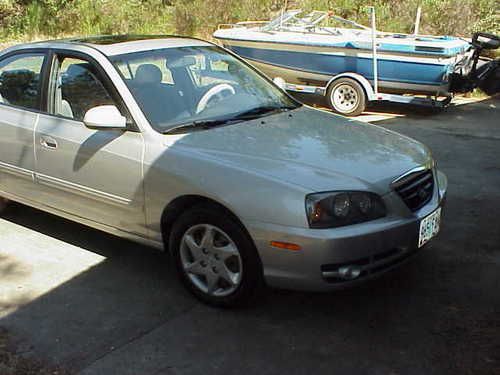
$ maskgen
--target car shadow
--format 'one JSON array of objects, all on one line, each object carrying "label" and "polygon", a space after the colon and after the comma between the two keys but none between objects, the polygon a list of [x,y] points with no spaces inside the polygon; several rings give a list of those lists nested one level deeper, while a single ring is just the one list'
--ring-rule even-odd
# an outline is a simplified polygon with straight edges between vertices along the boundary
[{"label": "car shadow", "polygon": [[[152,329],[197,304],[183,289],[172,271],[169,258],[159,251],[116,237],[29,207],[13,203],[3,218],[13,223],[79,248],[103,256],[104,260],[79,274],[40,297],[26,304],[0,320],[0,325],[8,328],[19,340],[15,343],[19,352],[43,357],[75,370],[94,360],[99,356]],[[16,272],[12,264],[5,263],[0,266],[2,274]]]},{"label": "car shadow", "polygon": [[80,146],[76,154],[73,165],[73,171],[76,172],[80,170],[95,154],[107,145],[113,141],[121,136],[124,132],[120,130],[107,130],[103,131],[101,130],[92,135],[86,139]]},{"label": "car shadow", "polygon": [[[349,335],[350,329],[375,331],[381,335],[389,329],[394,320],[409,319],[413,312],[408,309],[409,300],[419,293],[419,270],[426,267],[428,255],[423,255],[413,264],[361,287],[332,293],[306,293],[267,289],[261,298],[243,309],[220,311],[201,304],[188,294],[177,279],[171,266],[169,256],[156,250],[115,237],[59,217],[15,203],[2,219],[101,256],[105,259],[40,297],[26,304],[0,320],[0,326],[7,328],[16,339],[17,350],[27,356],[41,357],[74,371],[79,371],[100,358],[194,309],[206,316],[208,326],[221,324],[219,315],[224,314],[230,323],[241,327],[242,331],[251,336],[253,327],[271,325],[285,331],[297,324],[307,327],[307,321],[312,320],[311,328],[317,329],[317,321],[330,320],[337,328],[339,335]],[[241,340],[242,332],[227,332],[226,341]]]}]

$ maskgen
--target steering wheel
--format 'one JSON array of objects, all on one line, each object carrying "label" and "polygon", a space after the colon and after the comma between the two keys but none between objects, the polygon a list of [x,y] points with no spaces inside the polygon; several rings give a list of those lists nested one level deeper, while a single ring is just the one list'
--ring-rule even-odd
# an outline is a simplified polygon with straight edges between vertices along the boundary
[{"label": "steering wheel", "polygon": [[203,111],[207,106],[207,105],[212,98],[219,95],[223,92],[226,91],[233,95],[236,93],[234,87],[229,84],[225,83],[221,83],[209,89],[202,97],[198,103],[196,109],[196,114],[197,114]]}]

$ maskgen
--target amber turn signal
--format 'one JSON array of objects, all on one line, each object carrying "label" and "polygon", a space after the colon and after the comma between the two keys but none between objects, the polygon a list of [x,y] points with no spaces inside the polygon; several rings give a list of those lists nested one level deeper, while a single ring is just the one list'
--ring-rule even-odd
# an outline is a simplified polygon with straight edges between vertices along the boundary
[{"label": "amber turn signal", "polygon": [[295,251],[299,251],[301,250],[301,246],[296,244],[278,241],[271,241],[270,244],[273,248],[274,247],[287,250]]}]

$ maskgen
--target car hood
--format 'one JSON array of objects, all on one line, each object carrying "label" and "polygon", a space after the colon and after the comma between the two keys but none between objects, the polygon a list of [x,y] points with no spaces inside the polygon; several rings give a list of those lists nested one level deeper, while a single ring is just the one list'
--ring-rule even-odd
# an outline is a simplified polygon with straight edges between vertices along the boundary
[{"label": "car hood", "polygon": [[336,115],[306,107],[302,107],[293,111],[280,113],[253,120],[203,131],[198,131],[179,136],[167,135],[165,142],[173,148],[189,149],[190,155],[219,160],[224,163],[300,186],[313,191],[345,190],[370,190],[382,194],[389,191],[389,183],[402,174],[417,166],[430,163],[431,159],[430,153],[424,145],[407,137],[374,125],[366,124]]}]

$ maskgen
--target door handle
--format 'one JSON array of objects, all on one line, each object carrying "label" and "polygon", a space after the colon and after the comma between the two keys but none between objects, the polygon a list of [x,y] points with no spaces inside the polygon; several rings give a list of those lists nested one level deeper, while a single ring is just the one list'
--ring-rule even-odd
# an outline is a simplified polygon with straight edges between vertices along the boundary
[{"label": "door handle", "polygon": [[57,149],[57,145],[58,147],[56,140],[50,137],[41,137],[40,142],[41,145],[46,148],[53,149]]}]

